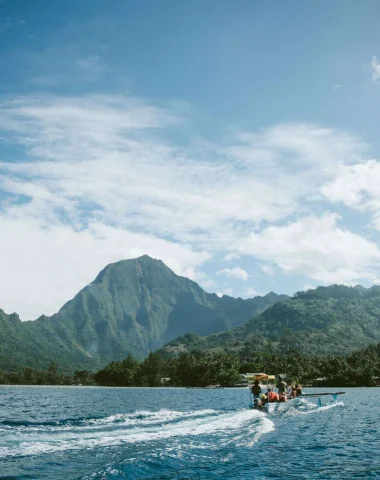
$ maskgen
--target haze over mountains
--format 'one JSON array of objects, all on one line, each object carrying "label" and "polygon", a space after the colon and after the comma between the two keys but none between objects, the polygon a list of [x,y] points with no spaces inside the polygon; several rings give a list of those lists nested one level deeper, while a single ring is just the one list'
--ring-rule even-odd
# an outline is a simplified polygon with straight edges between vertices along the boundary
[{"label": "haze over mountains", "polygon": [[199,335],[207,335],[228,330],[243,324],[278,301],[290,298],[285,295],[277,295],[272,292],[265,296],[246,300],[206,293],[198,284],[186,278],[178,276],[162,262],[146,255],[139,258],[111,264],[101,271],[95,280],[64,305],[58,313],[50,317],[42,316],[34,321],[21,322],[16,314],[8,315],[0,309],[0,368],[7,371],[25,367],[46,368],[53,359],[65,372],[83,368],[95,370],[114,360],[122,359],[130,353],[141,359],[152,350],[156,350],[175,338],[189,332]]}]

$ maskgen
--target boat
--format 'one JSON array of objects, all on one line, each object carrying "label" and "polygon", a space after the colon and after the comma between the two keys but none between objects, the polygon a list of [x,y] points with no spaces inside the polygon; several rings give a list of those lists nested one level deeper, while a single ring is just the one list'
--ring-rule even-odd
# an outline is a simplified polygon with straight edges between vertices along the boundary
[{"label": "boat", "polygon": [[[289,405],[290,401],[292,403],[298,402],[304,398],[311,397],[318,399],[318,409],[324,405],[321,397],[330,396],[336,404],[338,401],[338,396],[346,393],[342,391],[336,392],[303,393],[295,398],[288,398],[288,402],[269,402],[262,404],[259,397],[254,397],[250,387],[250,403],[249,408],[261,411],[268,414],[275,412]],[[264,373],[260,373],[258,374],[254,374],[252,379],[253,381],[257,380],[261,382],[260,386],[268,389],[270,388],[277,393],[276,384],[276,377],[273,375],[268,375]]]}]

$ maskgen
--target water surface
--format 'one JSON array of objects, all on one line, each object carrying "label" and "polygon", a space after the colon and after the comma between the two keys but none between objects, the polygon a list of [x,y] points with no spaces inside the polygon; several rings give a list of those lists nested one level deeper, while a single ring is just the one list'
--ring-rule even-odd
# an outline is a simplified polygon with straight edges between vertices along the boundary
[{"label": "water surface", "polygon": [[287,405],[284,410],[268,416],[259,412],[248,410],[249,394],[248,389],[224,389],[218,390],[163,388],[32,387],[1,386],[0,391],[0,479],[98,480],[125,479],[219,479],[285,478],[328,479],[380,478],[380,389],[346,389],[347,394],[341,397],[341,402],[318,409],[314,402],[306,399]]}]

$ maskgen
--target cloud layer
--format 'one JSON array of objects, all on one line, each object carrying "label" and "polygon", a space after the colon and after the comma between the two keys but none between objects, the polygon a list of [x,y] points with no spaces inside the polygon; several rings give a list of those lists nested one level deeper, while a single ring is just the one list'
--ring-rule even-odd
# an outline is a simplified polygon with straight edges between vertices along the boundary
[{"label": "cloud layer", "polygon": [[243,269],[239,267],[235,267],[233,268],[229,268],[221,269],[218,273],[218,275],[224,275],[229,278],[233,278],[245,281],[248,280],[249,276],[247,272]]},{"label": "cloud layer", "polygon": [[[12,309],[22,288],[21,315],[30,318],[41,313],[50,313],[92,279],[106,263],[147,253],[161,258],[177,272],[211,285],[211,280],[202,271],[202,264],[217,255],[239,264],[239,257],[249,256],[261,261],[261,271],[272,276],[275,267],[284,273],[302,275],[322,283],[353,282],[363,279],[374,281],[378,278],[379,250],[375,242],[344,226],[344,218],[333,213],[335,206],[369,213],[374,226],[380,226],[379,162],[367,158],[368,146],[360,139],[341,131],[312,124],[280,124],[261,131],[229,133],[217,144],[200,138],[174,142],[173,138],[182,138],[196,120],[185,117],[172,109],[154,105],[143,99],[118,96],[93,95],[84,97],[29,96],[3,100],[0,111],[0,128],[7,141],[0,163],[0,187],[2,194],[0,221],[5,228],[0,241],[2,271],[10,275],[0,282],[0,307]],[[248,274],[243,264],[215,271],[236,279],[246,280]],[[47,296],[43,286],[46,277],[51,289]],[[40,281],[32,282],[37,271]],[[21,287],[20,272],[24,273]]]}]

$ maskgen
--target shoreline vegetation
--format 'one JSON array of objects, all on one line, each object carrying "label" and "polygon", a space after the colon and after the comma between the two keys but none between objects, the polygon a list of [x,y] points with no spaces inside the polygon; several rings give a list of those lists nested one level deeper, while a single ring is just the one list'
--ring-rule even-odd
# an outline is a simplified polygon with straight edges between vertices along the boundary
[{"label": "shoreline vegetation", "polygon": [[243,358],[227,353],[209,353],[200,352],[184,353],[175,357],[166,357],[157,352],[151,353],[142,361],[138,361],[131,355],[120,361],[114,361],[95,373],[84,370],[75,371],[73,375],[60,373],[58,365],[52,361],[46,370],[39,370],[27,367],[17,372],[6,372],[0,369],[0,384],[7,385],[70,385],[144,387],[172,386],[183,387],[206,387],[212,385],[227,387],[239,386],[241,379],[240,374],[252,372],[264,372],[272,374],[284,373],[288,383],[295,382],[314,387],[351,387],[376,386],[380,385],[380,342],[345,356],[324,356],[317,357],[303,355],[296,351],[290,351],[285,354],[272,354],[265,352],[258,352],[249,358]]}]

